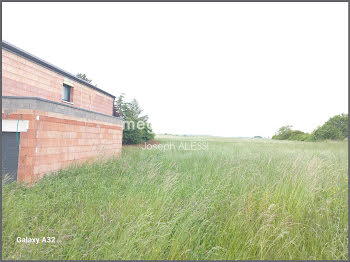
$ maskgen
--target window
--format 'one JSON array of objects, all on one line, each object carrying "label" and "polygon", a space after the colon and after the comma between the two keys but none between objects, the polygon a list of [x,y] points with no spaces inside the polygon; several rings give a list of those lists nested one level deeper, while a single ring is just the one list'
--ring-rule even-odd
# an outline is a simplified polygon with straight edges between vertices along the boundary
[{"label": "window", "polygon": [[72,87],[66,84],[63,84],[63,89],[62,100],[64,101],[71,102],[71,89]]}]

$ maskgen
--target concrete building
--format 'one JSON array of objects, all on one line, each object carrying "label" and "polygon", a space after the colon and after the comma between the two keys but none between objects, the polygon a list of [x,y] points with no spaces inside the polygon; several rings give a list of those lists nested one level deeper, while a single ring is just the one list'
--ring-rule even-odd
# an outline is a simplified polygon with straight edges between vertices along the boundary
[{"label": "concrete building", "polygon": [[35,182],[45,174],[70,166],[73,162],[79,163],[102,156],[120,155],[122,146],[122,122],[116,115],[116,111],[114,107],[114,96],[69,73],[10,44],[3,41],[2,48],[2,176],[6,175],[9,180],[16,181]]}]

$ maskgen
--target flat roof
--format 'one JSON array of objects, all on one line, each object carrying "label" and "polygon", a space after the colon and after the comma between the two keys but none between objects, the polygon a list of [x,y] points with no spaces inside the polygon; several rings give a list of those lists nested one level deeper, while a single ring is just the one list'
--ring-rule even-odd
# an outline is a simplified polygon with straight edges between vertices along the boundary
[{"label": "flat roof", "polygon": [[95,90],[111,97],[115,98],[115,96],[101,89],[100,89],[86,81],[82,79],[81,79],[74,75],[49,63],[25,51],[5,41],[2,41],[2,48],[16,54],[25,58],[31,61],[49,69],[57,73],[69,78]]}]

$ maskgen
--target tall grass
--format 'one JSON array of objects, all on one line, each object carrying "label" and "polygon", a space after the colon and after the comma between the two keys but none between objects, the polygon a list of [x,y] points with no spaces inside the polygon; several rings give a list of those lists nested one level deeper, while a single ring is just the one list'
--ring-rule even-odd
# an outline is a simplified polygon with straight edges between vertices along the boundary
[{"label": "tall grass", "polygon": [[[240,259],[347,259],[348,253],[348,160],[347,143],[313,143],[284,141],[208,138],[209,149],[193,151],[176,148],[168,151],[148,150],[132,147],[124,147],[122,157],[74,167],[60,172],[56,175],[43,178],[40,182],[29,188],[22,185],[11,184],[3,187],[3,215],[2,253],[3,259]],[[16,242],[16,237],[49,237],[56,237],[55,243],[26,244]],[[176,146],[192,138],[171,140]],[[164,137],[162,144],[171,143]]]}]

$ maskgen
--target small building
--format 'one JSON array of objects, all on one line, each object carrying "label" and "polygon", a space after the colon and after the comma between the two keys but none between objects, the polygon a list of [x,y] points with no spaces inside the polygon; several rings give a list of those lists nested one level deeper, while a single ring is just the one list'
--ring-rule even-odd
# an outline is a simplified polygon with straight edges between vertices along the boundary
[{"label": "small building", "polygon": [[8,43],[3,40],[2,48],[2,176],[6,175],[7,179],[14,181],[34,182],[40,179],[44,174],[57,171],[74,163],[80,163],[102,156],[107,157],[121,154],[122,144],[122,120],[116,117],[116,110],[114,106],[115,96],[106,92],[87,82],[67,72]]}]

